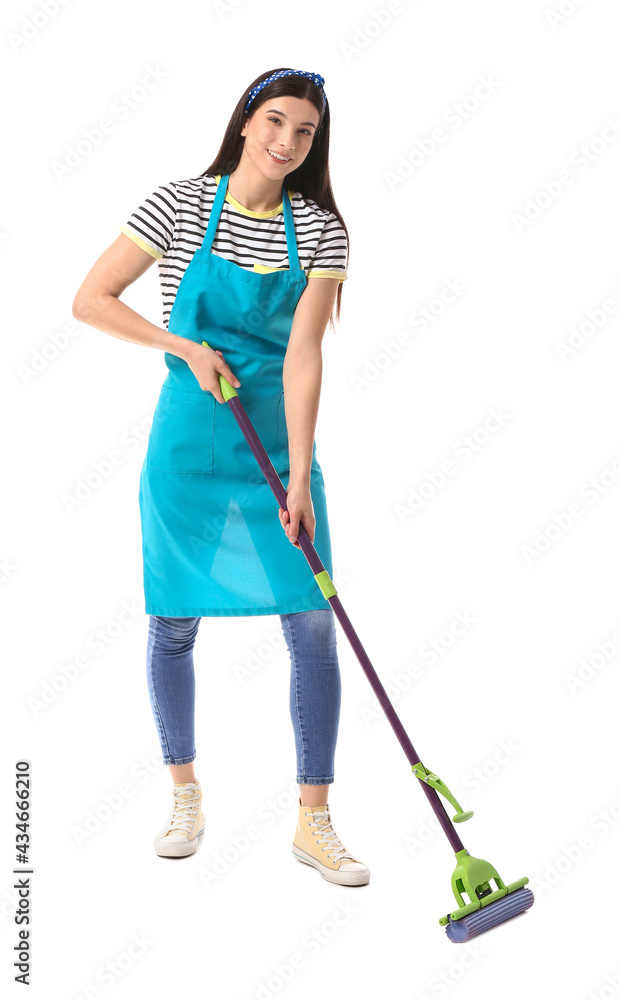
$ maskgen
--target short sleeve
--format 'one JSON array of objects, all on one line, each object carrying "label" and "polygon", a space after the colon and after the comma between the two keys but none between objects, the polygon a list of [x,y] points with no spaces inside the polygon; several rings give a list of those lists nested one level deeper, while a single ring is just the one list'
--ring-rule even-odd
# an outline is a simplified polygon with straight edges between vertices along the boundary
[{"label": "short sleeve", "polygon": [[347,279],[348,245],[346,233],[335,213],[329,212],[319,240],[315,254],[309,266],[307,273],[307,277],[332,277],[341,281]]},{"label": "short sleeve", "polygon": [[119,226],[120,230],[139,246],[158,260],[167,253],[173,239],[178,205],[178,198],[175,185],[171,182],[156,188],[131,215],[125,224]]}]

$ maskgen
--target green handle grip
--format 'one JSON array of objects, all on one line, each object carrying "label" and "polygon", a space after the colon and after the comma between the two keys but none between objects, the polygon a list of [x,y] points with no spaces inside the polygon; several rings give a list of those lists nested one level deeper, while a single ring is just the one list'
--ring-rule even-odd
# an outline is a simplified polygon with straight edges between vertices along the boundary
[{"label": "green handle grip", "polygon": [[[226,402],[231,398],[238,395],[236,390],[223,375],[219,374],[219,383],[222,394]],[[202,345],[205,346],[210,347],[206,341],[202,341]]]}]

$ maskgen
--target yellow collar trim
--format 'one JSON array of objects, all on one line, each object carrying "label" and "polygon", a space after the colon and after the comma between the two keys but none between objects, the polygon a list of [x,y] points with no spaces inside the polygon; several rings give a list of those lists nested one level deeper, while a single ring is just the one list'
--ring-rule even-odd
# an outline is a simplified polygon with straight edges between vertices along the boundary
[{"label": "yellow collar trim", "polygon": [[[225,200],[233,206],[240,213],[253,218],[271,218],[281,213],[283,209],[283,202],[276,208],[266,212],[255,212],[248,209],[239,202],[230,194],[229,190],[227,190]],[[219,174],[214,177],[218,185],[222,175]],[[293,191],[287,191],[290,201],[292,201]]]}]

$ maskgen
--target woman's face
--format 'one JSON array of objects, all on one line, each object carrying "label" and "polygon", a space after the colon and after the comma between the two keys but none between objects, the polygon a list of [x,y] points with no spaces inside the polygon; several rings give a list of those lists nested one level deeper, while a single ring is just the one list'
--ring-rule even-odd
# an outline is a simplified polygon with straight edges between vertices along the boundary
[{"label": "woman's face", "polygon": [[[320,117],[313,103],[308,100],[289,96],[279,96],[265,100],[245,123],[241,131],[245,137],[243,157],[248,157],[270,179],[282,179],[285,175],[298,168],[308,155]],[[278,159],[273,153],[285,158]]]}]

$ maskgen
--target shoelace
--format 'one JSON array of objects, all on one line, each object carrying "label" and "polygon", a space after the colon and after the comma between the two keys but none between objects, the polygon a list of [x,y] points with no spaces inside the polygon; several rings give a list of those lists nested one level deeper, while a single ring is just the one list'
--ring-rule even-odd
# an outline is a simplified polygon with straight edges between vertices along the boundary
[{"label": "shoelace", "polygon": [[[172,816],[165,830],[165,835],[172,832],[187,834],[193,822],[194,816],[197,812],[198,808],[196,790],[198,785],[195,783],[174,789],[174,804]],[[185,799],[183,796],[189,792],[189,797]]]},{"label": "shoelace", "polygon": [[[330,823],[328,810],[322,811],[314,811],[313,817],[319,821],[314,823],[310,822],[309,826],[316,826],[323,835],[318,842],[320,845],[323,841],[328,845],[327,858],[333,857],[337,859],[349,858],[354,861],[354,856],[346,850],[337,836]],[[311,813],[305,813],[307,817]],[[322,825],[324,820],[326,825]],[[330,832],[326,832],[330,829]]]}]

